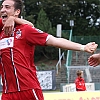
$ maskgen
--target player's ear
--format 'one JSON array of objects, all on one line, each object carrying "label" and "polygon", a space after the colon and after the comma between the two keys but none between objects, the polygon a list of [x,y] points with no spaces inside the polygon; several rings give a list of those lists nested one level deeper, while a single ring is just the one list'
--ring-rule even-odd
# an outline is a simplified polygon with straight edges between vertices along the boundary
[{"label": "player's ear", "polygon": [[16,9],[14,16],[19,16],[20,12],[20,9],[18,9],[17,11]]}]

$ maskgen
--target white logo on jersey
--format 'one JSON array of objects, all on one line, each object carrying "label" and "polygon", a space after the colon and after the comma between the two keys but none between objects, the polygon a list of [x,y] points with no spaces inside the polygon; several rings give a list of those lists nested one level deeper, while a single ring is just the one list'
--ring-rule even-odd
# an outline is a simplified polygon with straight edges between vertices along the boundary
[{"label": "white logo on jersey", "polygon": [[13,45],[14,37],[8,37],[10,38],[5,38],[1,40],[0,41],[0,49],[8,48],[9,47],[13,47]]}]

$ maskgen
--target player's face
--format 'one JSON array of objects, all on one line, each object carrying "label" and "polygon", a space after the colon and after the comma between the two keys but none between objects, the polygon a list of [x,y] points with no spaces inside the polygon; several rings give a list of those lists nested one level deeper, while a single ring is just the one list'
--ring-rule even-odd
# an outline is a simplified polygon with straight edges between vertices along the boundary
[{"label": "player's face", "polygon": [[81,71],[81,77],[83,77],[83,71]]},{"label": "player's face", "polygon": [[14,16],[18,17],[18,13],[19,15],[18,10],[15,10],[14,5],[14,1],[12,0],[5,0],[2,4],[1,8],[0,12],[1,10],[1,16],[3,24],[5,24],[5,23],[9,16]]},{"label": "player's face", "polygon": [[83,77],[82,73],[79,77]]}]

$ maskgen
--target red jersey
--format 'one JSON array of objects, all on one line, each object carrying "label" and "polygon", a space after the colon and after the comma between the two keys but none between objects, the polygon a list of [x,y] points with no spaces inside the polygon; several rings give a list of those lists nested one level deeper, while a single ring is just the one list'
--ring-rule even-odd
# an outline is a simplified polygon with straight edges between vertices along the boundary
[{"label": "red jersey", "polygon": [[[2,20],[0,17],[0,32],[1,32],[3,27]],[[0,76],[2,73],[2,67],[1,63],[0,64]],[[1,62],[1,52],[0,53],[0,62]]]},{"label": "red jersey", "polygon": [[1,57],[1,61],[3,72],[2,78],[3,82],[3,91],[4,93],[20,91],[31,89],[41,89],[38,79],[37,80],[36,69],[34,63],[34,50],[36,45],[40,45],[45,46],[47,37],[48,37],[48,34],[43,32],[42,31],[32,27],[28,25],[19,25],[15,27],[14,32],[13,32],[11,37],[6,36],[3,31],[1,32],[0,36],[0,40],[1,46],[0,44]]},{"label": "red jersey", "polygon": [[75,83],[76,87],[76,91],[85,91],[86,89],[85,82],[83,78],[78,78],[80,77],[76,78]]}]

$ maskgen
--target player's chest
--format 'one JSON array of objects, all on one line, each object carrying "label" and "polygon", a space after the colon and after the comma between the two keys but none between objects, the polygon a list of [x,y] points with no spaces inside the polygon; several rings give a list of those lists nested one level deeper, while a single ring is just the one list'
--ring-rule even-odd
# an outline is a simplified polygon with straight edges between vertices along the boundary
[{"label": "player's chest", "polygon": [[18,30],[13,31],[11,35],[12,36],[6,36],[3,31],[1,32],[0,37],[0,49],[2,49],[14,47],[17,45],[17,46],[22,44],[23,46],[23,38],[22,31],[20,29],[16,29]]}]

